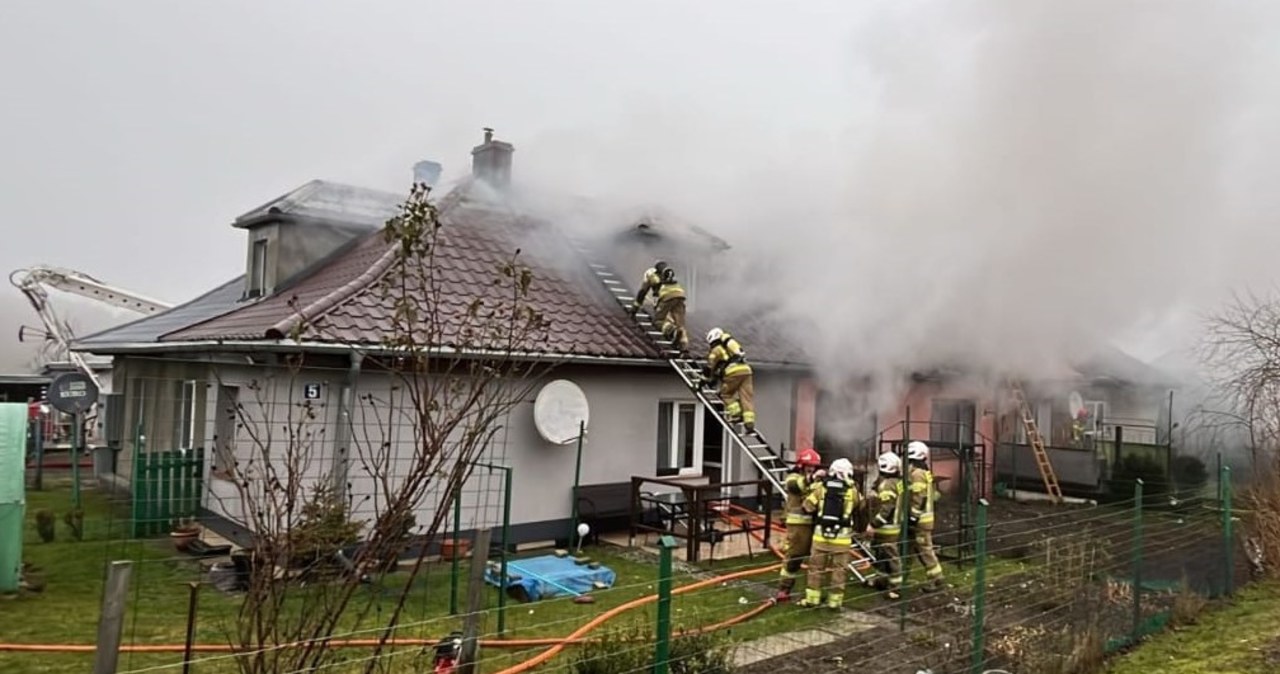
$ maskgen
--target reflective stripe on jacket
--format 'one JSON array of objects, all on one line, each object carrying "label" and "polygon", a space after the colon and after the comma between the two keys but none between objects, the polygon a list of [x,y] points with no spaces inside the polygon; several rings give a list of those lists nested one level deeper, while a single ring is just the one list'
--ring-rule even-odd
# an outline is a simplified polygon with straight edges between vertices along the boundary
[{"label": "reflective stripe on jacket", "polygon": [[784,508],[786,525],[813,525],[813,513],[804,510],[804,502],[813,485],[803,473],[798,471],[792,471],[786,477],[783,484],[786,499]]},{"label": "reflective stripe on jacket", "polygon": [[735,339],[727,335],[722,340],[711,346],[707,356],[708,366],[714,377],[718,378],[740,374],[751,374],[751,368],[745,361],[745,353],[740,343]]},{"label": "reflective stripe on jacket", "polygon": [[934,480],[931,471],[921,467],[913,466],[910,471],[911,516],[917,519],[920,525],[932,525],[934,521],[934,502],[936,494],[934,486]]},{"label": "reflective stripe on jacket", "polygon": [[875,535],[886,538],[899,536],[901,532],[900,520],[898,518],[899,505],[902,499],[904,491],[901,478],[895,477],[882,477],[878,482],[875,488],[878,504],[872,520]]}]

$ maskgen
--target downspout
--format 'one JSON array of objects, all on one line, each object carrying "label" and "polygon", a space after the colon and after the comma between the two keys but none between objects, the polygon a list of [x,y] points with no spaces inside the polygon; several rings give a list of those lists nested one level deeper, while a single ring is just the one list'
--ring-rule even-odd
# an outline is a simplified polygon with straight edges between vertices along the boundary
[{"label": "downspout", "polygon": [[333,461],[331,472],[335,492],[349,497],[347,488],[349,469],[350,442],[352,437],[352,413],[355,407],[357,385],[364,355],[356,350],[350,353],[350,365],[338,400],[338,422],[335,434]]}]

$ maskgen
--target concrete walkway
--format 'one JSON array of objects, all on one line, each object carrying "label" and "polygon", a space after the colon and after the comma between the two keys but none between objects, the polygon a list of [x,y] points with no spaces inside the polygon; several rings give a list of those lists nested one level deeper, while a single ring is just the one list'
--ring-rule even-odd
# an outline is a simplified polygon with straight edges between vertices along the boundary
[{"label": "concrete walkway", "polygon": [[771,658],[797,651],[834,642],[860,632],[879,627],[892,626],[892,622],[885,618],[867,613],[847,610],[832,615],[830,621],[821,626],[774,635],[736,645],[732,658],[736,667],[741,667]]}]

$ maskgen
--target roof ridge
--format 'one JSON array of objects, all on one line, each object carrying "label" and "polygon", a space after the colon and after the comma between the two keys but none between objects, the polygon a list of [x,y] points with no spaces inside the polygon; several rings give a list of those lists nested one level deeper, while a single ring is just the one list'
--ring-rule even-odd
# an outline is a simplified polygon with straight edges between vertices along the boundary
[{"label": "roof ridge", "polygon": [[[392,244],[371,266],[355,278],[314,301],[268,328],[265,335],[267,339],[281,339],[292,332],[304,321],[313,321],[321,317],[369,287],[390,269],[400,247]],[[457,194],[463,190],[459,188],[451,191],[443,196],[437,206],[438,217],[461,203],[464,195]],[[385,234],[385,228],[373,231],[369,236],[381,236]]]}]

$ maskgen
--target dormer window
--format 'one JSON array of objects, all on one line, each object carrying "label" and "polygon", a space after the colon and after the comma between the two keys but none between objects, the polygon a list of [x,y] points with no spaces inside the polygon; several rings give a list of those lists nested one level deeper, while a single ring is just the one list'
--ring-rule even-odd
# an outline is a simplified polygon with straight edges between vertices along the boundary
[{"label": "dormer window", "polygon": [[269,239],[264,238],[253,241],[252,245],[249,276],[249,282],[247,293],[248,297],[260,297],[266,294],[268,289],[268,283],[267,268]]}]

